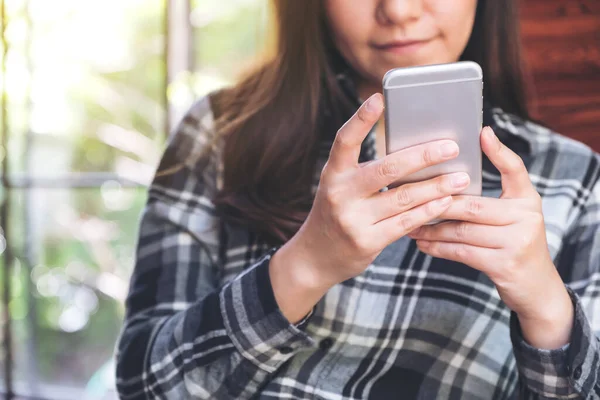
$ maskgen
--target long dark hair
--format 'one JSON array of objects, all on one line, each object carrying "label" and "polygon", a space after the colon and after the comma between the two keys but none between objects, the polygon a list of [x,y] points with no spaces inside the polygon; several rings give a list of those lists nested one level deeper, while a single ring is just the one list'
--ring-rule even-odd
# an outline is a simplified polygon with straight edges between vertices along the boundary
[{"label": "long dark hair", "polygon": [[[212,105],[218,116],[216,126],[219,135],[225,135],[223,188],[213,201],[225,220],[246,226],[274,242],[285,242],[298,230],[308,214],[312,201],[311,186],[313,182],[319,141],[326,135],[332,135],[355,111],[356,105],[336,80],[335,49],[330,38],[322,0],[270,0],[275,33],[275,39],[267,56],[237,84],[212,96]],[[492,104],[524,118],[529,118],[524,90],[517,0],[479,0],[473,31],[461,59],[474,61],[480,64],[484,72],[484,96]],[[326,116],[319,110],[328,110]]]}]

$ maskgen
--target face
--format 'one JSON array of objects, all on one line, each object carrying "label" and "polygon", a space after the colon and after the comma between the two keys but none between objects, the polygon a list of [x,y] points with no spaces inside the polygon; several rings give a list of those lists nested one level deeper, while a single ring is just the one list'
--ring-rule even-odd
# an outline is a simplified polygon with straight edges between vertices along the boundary
[{"label": "face", "polygon": [[369,95],[365,91],[380,91],[381,81],[385,73],[392,68],[452,62],[458,61],[466,46],[473,27],[478,0],[323,0],[335,43],[342,54],[358,74],[360,81],[358,85],[362,95]]}]

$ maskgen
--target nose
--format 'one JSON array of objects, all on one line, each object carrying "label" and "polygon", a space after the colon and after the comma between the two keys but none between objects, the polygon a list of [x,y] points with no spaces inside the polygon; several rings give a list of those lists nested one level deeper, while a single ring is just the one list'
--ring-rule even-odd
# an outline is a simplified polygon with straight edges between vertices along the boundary
[{"label": "nose", "polygon": [[394,24],[402,24],[412,20],[419,19],[423,11],[423,0],[380,0],[379,13],[378,13],[383,23]]}]

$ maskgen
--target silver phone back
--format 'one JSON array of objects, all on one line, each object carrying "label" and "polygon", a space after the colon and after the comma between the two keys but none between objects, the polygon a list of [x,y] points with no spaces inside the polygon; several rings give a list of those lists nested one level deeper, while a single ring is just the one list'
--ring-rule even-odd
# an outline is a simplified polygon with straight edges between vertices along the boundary
[{"label": "silver phone back", "polygon": [[383,88],[385,100],[386,150],[388,154],[416,145],[440,139],[451,139],[458,143],[461,152],[457,158],[425,169],[396,182],[392,187],[407,183],[426,180],[439,175],[457,172],[467,172],[471,179],[470,185],[461,194],[482,195],[482,160],[480,142],[483,112],[482,107],[483,74],[481,68],[477,63],[468,61],[454,63],[394,69],[389,71],[383,78]]}]

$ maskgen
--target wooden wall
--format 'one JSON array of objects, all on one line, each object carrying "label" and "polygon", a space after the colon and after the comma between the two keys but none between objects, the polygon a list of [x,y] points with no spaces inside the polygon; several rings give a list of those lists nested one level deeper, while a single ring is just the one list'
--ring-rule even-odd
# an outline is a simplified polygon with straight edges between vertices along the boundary
[{"label": "wooden wall", "polygon": [[523,41],[527,60],[533,76],[535,96],[531,96],[530,102],[534,111],[534,116],[556,131],[591,145],[595,150],[600,152],[600,0],[521,0],[521,5]]}]

